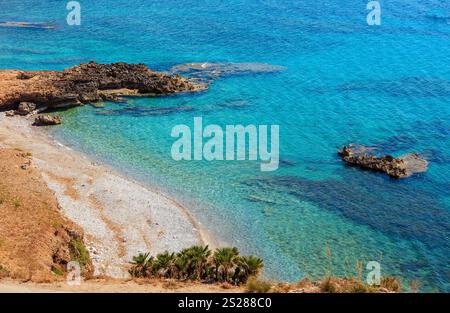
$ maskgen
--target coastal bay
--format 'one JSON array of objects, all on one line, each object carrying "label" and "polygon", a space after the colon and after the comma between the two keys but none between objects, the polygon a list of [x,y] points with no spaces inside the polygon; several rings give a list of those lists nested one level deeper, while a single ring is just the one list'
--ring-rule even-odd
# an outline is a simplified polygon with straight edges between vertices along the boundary
[{"label": "coastal bay", "polygon": [[[10,0],[0,5],[0,69],[15,71],[11,78],[23,84],[36,78],[22,73],[48,71],[61,78],[63,70],[95,60],[96,64],[111,64],[121,61],[167,75],[179,74],[193,82],[209,85],[203,92],[177,92],[169,96],[146,97],[136,89],[122,89],[112,80],[114,90],[104,91],[96,79],[86,82],[73,72],[58,86],[81,92],[83,97],[60,98],[54,88],[57,101],[38,101],[32,105],[12,92],[8,96],[10,108],[21,114],[32,109],[52,109],[48,116],[60,115],[61,120],[43,118],[36,124],[63,123],[57,127],[27,130],[29,125],[8,131],[11,139],[23,132],[44,133],[37,142],[51,134],[51,144],[57,141],[58,156],[75,154],[85,156],[87,172],[71,167],[54,169],[49,163],[43,167],[54,171],[45,177],[70,208],[68,213],[81,220],[89,220],[92,212],[106,212],[107,222],[94,215],[115,255],[123,254],[120,222],[135,223],[148,230],[140,218],[122,218],[123,210],[115,215],[107,207],[117,207],[107,198],[122,199],[137,216],[147,216],[121,193],[134,194],[128,180],[166,195],[182,204],[220,245],[235,246],[245,255],[252,254],[264,259],[264,278],[280,281],[296,282],[302,278],[320,279],[327,275],[331,263],[334,275],[342,277],[354,274],[359,263],[380,262],[382,274],[400,277],[405,284],[417,280],[425,291],[448,291],[450,278],[448,267],[450,223],[450,97],[448,1],[425,4],[418,0],[397,0],[382,4],[382,25],[367,25],[365,4],[332,0],[316,1],[266,1],[254,0],[231,2],[212,0],[206,3],[186,0],[175,5],[166,1],[156,1],[150,6],[131,0],[117,0],[113,6],[106,0],[83,4],[81,26],[66,25],[64,7],[45,1]],[[205,125],[280,125],[280,167],[274,172],[261,172],[259,161],[176,161],[170,156],[174,139],[170,134],[175,125],[192,126],[193,118],[201,116]],[[427,163],[427,171],[400,172],[401,179],[393,179],[378,167],[379,163],[403,167],[402,156],[415,153]],[[346,159],[358,167],[347,166],[336,152],[350,142],[375,149],[374,158]],[[101,166],[114,173],[115,179],[105,174],[91,187],[87,178]],[[15,117],[1,120],[1,125],[32,124],[34,118]],[[78,203],[69,194],[86,202],[90,209],[79,206],[89,217],[77,216]],[[114,195],[103,192],[110,187],[105,179],[122,184],[126,189],[112,188]],[[29,88],[29,95],[42,95],[43,88]],[[124,271],[113,264],[110,274],[118,275]],[[148,207],[138,195],[139,207]],[[136,251],[152,245],[140,243]],[[369,166],[370,171],[361,170],[362,163]],[[186,222],[186,231],[196,226]],[[124,230],[134,236],[128,224]],[[37,158],[36,166],[47,157]],[[85,221],[94,233],[97,229]],[[417,158],[405,160],[416,164]],[[192,232],[192,242],[199,240]],[[69,187],[75,179],[76,188]],[[0,87],[0,93],[10,92]]]},{"label": "coastal bay", "polygon": [[31,127],[31,120],[17,117],[9,118],[0,113],[0,146],[26,151],[32,155],[33,163],[41,173],[50,188],[55,194],[64,215],[85,230],[86,244],[91,256],[96,275],[104,275],[115,278],[128,278],[128,265],[134,255],[149,251],[154,254],[167,250],[177,251],[193,245],[204,244],[214,246],[214,242],[201,225],[197,223],[186,209],[168,196],[123,176],[106,166],[96,163],[80,153],[66,147],[49,137],[41,130]]}]

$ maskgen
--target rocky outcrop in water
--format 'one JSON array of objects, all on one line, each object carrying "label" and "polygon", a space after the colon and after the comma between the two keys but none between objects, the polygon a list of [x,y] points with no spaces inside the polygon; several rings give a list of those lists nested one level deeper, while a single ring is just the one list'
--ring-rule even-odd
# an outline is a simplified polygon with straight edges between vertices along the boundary
[{"label": "rocky outcrop in water", "polygon": [[394,178],[402,178],[411,176],[415,173],[424,172],[427,170],[428,162],[415,153],[403,155],[403,156],[396,158],[390,155],[376,156],[372,154],[372,149],[363,146],[350,144],[337,153],[347,164],[378,172],[382,172]]},{"label": "rocky outcrop in water", "polygon": [[36,117],[34,122],[33,125],[36,126],[49,126],[58,125],[62,123],[62,120],[60,116],[45,115],[41,115]]},{"label": "rocky outcrop in water", "polygon": [[91,62],[60,71],[34,71],[0,70],[0,110],[15,110],[21,114],[26,112],[19,107],[20,103],[27,102],[28,106],[40,111],[55,108],[77,106],[85,103],[103,100],[115,100],[122,96],[150,96],[167,95],[182,92],[192,92],[206,89],[208,85],[195,83],[178,75],[170,75],[153,71],[143,64],[129,64],[125,63],[101,64]]}]

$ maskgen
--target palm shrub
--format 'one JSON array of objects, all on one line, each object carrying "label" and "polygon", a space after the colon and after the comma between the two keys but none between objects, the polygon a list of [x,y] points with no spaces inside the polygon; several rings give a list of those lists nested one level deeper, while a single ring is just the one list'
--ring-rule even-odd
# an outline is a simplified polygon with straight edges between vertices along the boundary
[{"label": "palm shrub", "polygon": [[176,258],[174,253],[170,253],[167,251],[165,252],[157,255],[152,265],[152,267],[151,271],[154,276],[158,277],[169,278],[173,278],[176,272],[176,268],[175,263]]},{"label": "palm shrub", "polygon": [[134,277],[147,277],[147,271],[151,262],[152,258],[149,258],[150,253],[141,253],[138,255],[133,257],[132,263],[131,261],[132,266],[129,271],[130,275]]},{"label": "palm shrub", "polygon": [[184,254],[182,253],[178,253],[174,263],[176,271],[177,279],[182,280],[186,280],[188,277],[189,261],[188,257]]},{"label": "palm shrub", "polygon": [[199,280],[206,278],[205,274],[205,270],[208,264],[208,260],[211,254],[208,246],[193,246],[185,252],[188,259],[190,263],[190,267],[192,270],[192,278]]},{"label": "palm shrub", "polygon": [[[238,249],[234,247],[232,248],[226,247],[224,248],[220,248],[216,250],[213,257],[216,271],[216,281],[222,281],[229,282],[229,275],[230,269],[234,268],[236,258],[238,257],[239,253]],[[219,276],[220,273],[220,278]]]},{"label": "palm shrub", "polygon": [[183,261],[180,261],[183,266],[183,271],[184,272],[178,273],[186,279],[192,279],[194,275],[195,268],[193,260],[193,253],[190,248],[186,248],[181,251],[181,252],[177,254],[177,259],[181,259]]},{"label": "palm shrub", "polygon": [[176,254],[168,252],[160,253],[154,258],[149,256],[149,253],[141,254],[133,257],[132,266],[129,272],[134,277],[144,277],[175,278],[179,280],[188,280],[186,279],[213,282],[222,282],[233,283],[237,285],[246,283],[250,277],[256,277],[261,271],[263,267],[263,260],[254,256],[239,256],[239,249],[228,247],[216,249],[213,254],[208,246],[194,246],[183,250]]},{"label": "palm shrub", "polygon": [[264,266],[263,260],[257,257],[251,255],[249,256],[241,256],[236,258],[235,262],[236,266],[233,278],[235,284],[242,284],[247,282],[250,277],[257,277],[263,268]]},{"label": "palm shrub", "polygon": [[209,259],[211,252],[208,246],[194,246],[183,250],[177,254],[177,262],[178,275],[184,279],[201,280],[207,278],[206,273],[210,270],[208,269],[209,263]]},{"label": "palm shrub", "polygon": [[216,281],[216,276],[215,265],[212,257],[210,257],[204,268],[204,281],[207,282],[212,283]]}]

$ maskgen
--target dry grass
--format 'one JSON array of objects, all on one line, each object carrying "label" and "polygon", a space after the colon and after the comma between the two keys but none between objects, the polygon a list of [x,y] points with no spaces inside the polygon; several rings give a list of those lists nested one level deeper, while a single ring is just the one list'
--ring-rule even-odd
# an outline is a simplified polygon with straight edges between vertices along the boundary
[{"label": "dry grass", "polygon": [[179,288],[179,284],[175,281],[171,280],[167,280],[169,281],[164,282],[162,286],[163,286],[164,289],[173,290],[175,290]]},{"label": "dry grass", "polygon": [[246,291],[252,293],[265,293],[269,292],[272,287],[272,283],[252,277],[248,281],[246,285]]},{"label": "dry grass", "polygon": [[[77,226],[63,217],[59,211],[56,198],[43,181],[38,171],[29,166],[31,162],[29,153],[10,149],[0,149],[0,208],[2,213],[0,217],[0,276],[7,276],[22,280],[43,281],[41,282],[52,281],[60,277],[56,272],[65,270],[65,264],[71,260],[70,245],[74,235],[81,236],[82,232]],[[90,261],[88,261],[85,268],[86,272],[90,272]]]},{"label": "dry grass", "polygon": [[400,281],[394,277],[384,277],[381,279],[381,283],[380,287],[388,290],[394,292],[400,292],[402,289],[402,285]]},{"label": "dry grass", "polygon": [[[380,286],[372,286],[363,282],[358,278],[340,278],[329,276],[320,281],[311,281],[307,277],[296,283],[279,283],[273,286],[270,290],[270,292],[279,293],[394,293],[402,291],[402,286],[399,280],[393,277],[386,277],[382,278]],[[418,288],[417,282],[409,289],[417,292]]]}]

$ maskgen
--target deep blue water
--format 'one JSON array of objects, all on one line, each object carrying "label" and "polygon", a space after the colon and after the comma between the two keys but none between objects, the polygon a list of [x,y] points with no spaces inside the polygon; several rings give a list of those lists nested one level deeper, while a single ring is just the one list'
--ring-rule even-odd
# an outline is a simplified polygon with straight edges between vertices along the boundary
[{"label": "deep blue water", "polygon": [[[0,2],[0,21],[49,22],[58,27],[50,30],[0,27],[0,68],[43,69],[61,69],[91,60],[106,63],[118,61],[144,63],[157,70],[167,70],[173,65],[190,62],[260,62],[287,67],[281,72],[223,77],[215,81],[208,91],[200,94],[152,99],[130,99],[125,103],[106,103],[104,108],[85,106],[63,112],[64,126],[51,130],[60,140],[172,194],[185,204],[208,230],[227,244],[235,245],[245,252],[262,256],[266,264],[266,278],[295,281],[304,276],[315,278],[325,275],[328,269],[327,248],[331,249],[334,275],[354,275],[356,261],[379,260],[384,275],[397,275],[405,281],[417,279],[425,290],[449,291],[450,174],[450,1],[398,0],[382,1],[382,26],[366,25],[366,1],[220,0],[146,1],[140,0],[82,1],[82,26],[70,27],[65,24],[65,1],[8,0]],[[177,124],[192,125],[194,116],[203,116],[204,124],[280,124],[282,166],[277,172],[261,173],[256,162],[176,162],[171,159],[171,128]],[[429,172],[402,180],[393,180],[381,175],[345,167],[336,156],[336,148],[350,142],[379,146],[387,153],[423,152],[430,163]],[[154,114],[153,108],[181,108],[191,109]],[[116,110],[114,115],[105,115],[105,110]]]}]

